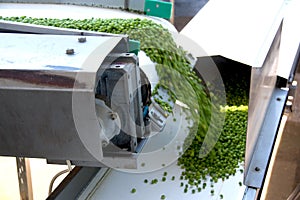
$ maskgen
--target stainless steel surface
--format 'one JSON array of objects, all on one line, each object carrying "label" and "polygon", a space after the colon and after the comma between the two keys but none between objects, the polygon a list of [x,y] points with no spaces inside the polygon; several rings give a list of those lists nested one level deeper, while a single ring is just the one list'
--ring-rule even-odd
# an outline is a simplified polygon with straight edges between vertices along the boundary
[{"label": "stainless steel surface", "polygon": [[276,88],[273,92],[270,103],[267,108],[265,117],[258,135],[258,139],[254,148],[253,155],[249,163],[249,168],[246,174],[245,179],[245,185],[255,188],[262,188],[268,167],[269,162],[270,158],[276,138],[277,132],[281,121],[281,117],[283,113],[288,93],[288,90],[285,90]]},{"label": "stainless steel surface", "polygon": [[128,2],[128,8],[130,9],[142,11],[144,12],[145,5],[145,1],[147,0],[127,0]]},{"label": "stainless steel surface", "polygon": [[51,200],[55,199],[56,200],[77,199],[81,194],[89,183],[90,183],[97,174],[101,168],[89,167],[75,167],[68,175],[60,185],[51,193],[47,199],[47,200]]},{"label": "stainless steel surface", "polygon": [[22,200],[33,200],[33,194],[31,176],[31,172],[29,159],[22,157],[18,157],[16,158],[17,170],[19,184],[20,198]]},{"label": "stainless steel surface", "polygon": [[247,187],[245,191],[245,193],[243,197],[243,200],[255,200],[257,199],[257,195],[259,191],[259,189],[250,187]]},{"label": "stainless steel surface", "polygon": [[[116,57],[131,57],[123,52],[128,52],[126,38],[120,37],[99,37],[87,36],[87,43],[79,43],[77,36],[13,34],[1,33],[3,41],[0,45],[1,58],[0,63],[0,92],[1,96],[0,133],[1,140],[0,151],[1,155],[47,158],[53,160],[70,160],[82,165],[90,162],[96,165],[102,165],[104,142],[108,143],[111,138],[108,133],[112,132],[117,120],[111,119],[111,112],[102,113],[96,112],[96,107],[101,105],[95,103],[95,92],[100,74],[98,74],[100,66],[109,68]],[[135,166],[135,158],[128,152],[130,166]],[[75,55],[67,55],[64,50],[73,47]],[[123,112],[116,111],[119,116]],[[100,121],[106,119],[105,124]]]},{"label": "stainless steel surface", "polygon": [[97,188],[100,186],[107,176],[109,176],[111,169],[107,168],[100,168],[98,172],[93,178],[86,186],[83,190],[82,193],[78,196],[78,200],[91,199],[94,194],[95,193]]},{"label": "stainless steel surface", "polygon": [[250,161],[256,144],[259,138],[259,136],[264,119],[266,115],[266,111],[272,96],[273,91],[276,85],[277,76],[276,72],[278,67],[278,62],[280,46],[281,34],[281,26],[279,26],[277,33],[266,57],[263,66],[260,68],[252,68],[251,75],[250,90],[249,99],[248,119],[247,134],[246,144],[245,167],[245,173],[247,174],[249,166]]}]

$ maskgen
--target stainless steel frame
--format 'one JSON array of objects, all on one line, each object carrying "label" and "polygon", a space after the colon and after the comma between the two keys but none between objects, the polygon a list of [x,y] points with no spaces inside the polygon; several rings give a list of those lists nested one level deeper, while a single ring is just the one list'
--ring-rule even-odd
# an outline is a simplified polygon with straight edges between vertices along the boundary
[{"label": "stainless steel frame", "polygon": [[[62,163],[70,159],[75,165],[94,166],[103,166],[103,161],[113,165],[114,161],[109,156],[117,157],[121,155],[122,162],[116,162],[116,167],[131,166],[133,169],[136,165],[136,156],[132,154],[137,146],[136,136],[143,137],[144,133],[142,118],[142,111],[139,105],[141,101],[139,74],[136,58],[133,54],[128,54],[128,38],[124,35],[119,35],[72,30],[30,25],[1,21],[0,30],[3,41],[0,46],[2,52],[7,52],[2,54],[0,75],[1,89],[1,116],[0,133],[1,141],[0,154],[4,155],[47,158],[49,162]],[[97,88],[102,75],[105,71],[114,68],[131,79],[119,77],[119,82],[123,80],[131,81],[131,83],[118,83],[124,93],[122,98],[112,94],[114,104],[128,95],[128,99],[120,110],[110,104],[104,103],[104,99],[96,101],[95,96]],[[118,134],[120,130],[131,132],[132,151],[113,152],[103,157],[103,149],[114,135]],[[140,126],[126,127],[120,124],[119,116],[128,120],[137,115]],[[31,33],[48,34],[44,35],[15,34],[16,33]],[[121,60],[125,67],[120,67]],[[118,62],[117,66],[114,62]]]},{"label": "stainless steel frame", "polygon": [[250,199],[248,193],[252,193],[253,189],[257,190],[258,194],[255,198],[259,197],[259,193],[260,189],[262,189],[266,174],[268,169],[269,163],[270,158],[272,154],[273,148],[283,112],[285,107],[286,100],[288,95],[288,88],[287,90],[276,88],[273,92],[271,98],[270,104],[269,104],[260,130],[258,139],[255,146],[252,158],[249,164],[249,170],[245,177],[245,184],[248,188],[245,193],[244,199]]}]

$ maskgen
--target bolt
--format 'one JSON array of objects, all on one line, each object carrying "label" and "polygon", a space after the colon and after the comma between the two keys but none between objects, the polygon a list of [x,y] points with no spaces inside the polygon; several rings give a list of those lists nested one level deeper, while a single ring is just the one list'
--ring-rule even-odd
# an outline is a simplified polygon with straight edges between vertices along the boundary
[{"label": "bolt", "polygon": [[115,120],[117,117],[118,116],[114,113],[111,113],[110,116],[112,120]]},{"label": "bolt", "polygon": [[74,49],[67,49],[66,52],[67,55],[73,55],[75,53]]},{"label": "bolt", "polygon": [[86,37],[79,37],[78,40],[79,43],[85,43],[86,41]]},{"label": "bolt", "polygon": [[255,167],[255,171],[259,172],[260,170],[260,168],[259,167]]}]

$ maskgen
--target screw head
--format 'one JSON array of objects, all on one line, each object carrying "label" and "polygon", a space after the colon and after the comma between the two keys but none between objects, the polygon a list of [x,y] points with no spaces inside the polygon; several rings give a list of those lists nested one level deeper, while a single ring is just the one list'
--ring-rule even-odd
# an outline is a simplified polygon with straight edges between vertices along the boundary
[{"label": "screw head", "polygon": [[79,37],[78,40],[79,43],[85,43],[86,41],[86,37]]},{"label": "screw head", "polygon": [[74,49],[67,49],[66,52],[67,55],[73,55],[75,53]]},{"label": "screw head", "polygon": [[260,170],[260,168],[259,167],[255,167],[255,171],[259,172]]}]

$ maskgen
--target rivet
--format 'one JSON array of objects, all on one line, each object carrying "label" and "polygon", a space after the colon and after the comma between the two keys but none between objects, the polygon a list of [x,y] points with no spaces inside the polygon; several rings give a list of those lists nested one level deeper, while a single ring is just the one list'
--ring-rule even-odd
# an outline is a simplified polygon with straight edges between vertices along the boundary
[{"label": "rivet", "polygon": [[67,49],[66,52],[67,55],[73,55],[75,53],[74,49]]}]

